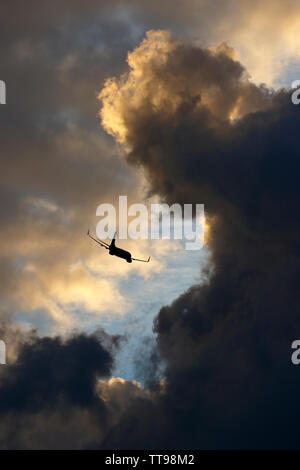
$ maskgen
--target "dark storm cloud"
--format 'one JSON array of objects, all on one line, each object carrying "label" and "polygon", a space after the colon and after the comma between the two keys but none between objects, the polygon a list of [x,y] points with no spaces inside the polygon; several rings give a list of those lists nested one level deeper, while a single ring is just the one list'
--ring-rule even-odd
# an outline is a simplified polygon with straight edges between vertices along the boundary
[{"label": "dark storm cloud", "polygon": [[143,435],[139,434],[146,416],[149,420],[149,425],[144,429],[147,435],[151,428],[156,436],[160,428],[159,410],[155,402],[155,395],[149,391],[141,389],[138,383],[116,378],[110,379],[115,354],[121,340],[120,336],[110,336],[99,330],[90,335],[79,333],[63,339],[57,336],[39,338],[34,331],[26,334],[7,322],[0,325],[0,333],[7,342],[9,349],[7,356],[7,364],[0,369],[0,449],[96,449],[110,446],[112,439],[122,439],[121,447],[127,446],[132,440],[139,443],[140,448],[144,448]]},{"label": "dark storm cloud", "polygon": [[25,343],[18,357],[18,361],[7,367],[1,381],[0,396],[0,413],[7,412],[12,410],[23,411],[35,411],[46,406],[52,406],[61,399],[78,406],[92,406],[96,399],[95,390],[96,377],[108,377],[112,366],[112,357],[102,346],[96,336],[89,337],[83,334],[79,335],[65,341],[58,337],[50,338],[36,338],[30,343]]},{"label": "dark storm cloud", "polygon": [[[133,68],[126,81],[118,84],[120,94],[109,102],[109,84],[106,91],[103,118],[108,106],[116,111],[124,125],[122,134],[115,134],[128,145],[128,162],[143,166],[148,175],[152,190],[170,203],[182,202],[204,203],[210,229],[208,242],[212,252],[213,270],[208,283],[193,287],[170,306],[161,309],[154,324],[159,352],[167,364],[164,391],[157,400],[161,421],[168,423],[168,432],[158,435],[155,445],[165,448],[298,448],[297,423],[300,417],[300,407],[297,399],[300,389],[299,372],[291,362],[291,342],[300,335],[300,300],[297,282],[300,273],[299,228],[299,212],[300,194],[298,180],[300,168],[297,132],[300,122],[299,109],[291,104],[289,91],[274,92],[251,85],[243,72],[242,66],[222,52],[214,53],[165,38],[166,52],[156,52],[152,45],[154,37],[148,38],[148,54],[141,66],[139,50],[134,51],[132,59]],[[137,69],[145,72],[134,88],[129,81]],[[133,92],[135,108],[122,100],[128,91]],[[146,443],[147,418],[141,433]],[[110,446],[119,445],[122,439],[112,438]],[[238,120],[232,121],[232,112],[237,110]],[[126,441],[130,448],[136,443]],[[255,104],[250,96],[256,96]],[[113,126],[108,131],[114,134]]]},{"label": "dark storm cloud", "polygon": [[[22,334],[13,325],[3,324],[0,331],[9,346],[14,343],[18,350],[17,359],[13,357],[13,351],[8,350],[6,367],[1,367],[0,384],[1,448],[30,447],[43,448],[50,446],[61,449],[65,446],[77,447],[80,439],[83,447],[94,444],[94,439],[101,441],[101,433],[105,433],[109,427],[107,423],[108,411],[104,402],[96,390],[97,380],[110,377],[113,360],[120,338],[116,336],[110,337],[100,330],[91,335],[80,333],[64,339],[57,337],[37,337],[35,333]],[[78,422],[83,419],[85,437],[74,436],[72,445],[72,433],[77,433]],[[65,429],[59,439],[49,440],[48,434],[59,432],[59,427]],[[31,434],[36,435],[31,443],[27,444]],[[60,415],[64,416],[65,422],[60,423]],[[67,431],[68,437],[62,435]]]}]

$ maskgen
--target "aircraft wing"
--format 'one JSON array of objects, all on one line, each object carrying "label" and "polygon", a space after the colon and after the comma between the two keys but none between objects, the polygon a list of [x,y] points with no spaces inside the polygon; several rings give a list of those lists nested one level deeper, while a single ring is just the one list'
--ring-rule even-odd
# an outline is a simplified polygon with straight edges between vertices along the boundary
[{"label": "aircraft wing", "polygon": [[97,243],[101,245],[101,246],[107,248],[105,249],[109,249],[109,244],[108,244],[105,242],[99,239],[99,240],[95,238],[90,234],[89,230],[88,229],[87,235],[93,240]]}]

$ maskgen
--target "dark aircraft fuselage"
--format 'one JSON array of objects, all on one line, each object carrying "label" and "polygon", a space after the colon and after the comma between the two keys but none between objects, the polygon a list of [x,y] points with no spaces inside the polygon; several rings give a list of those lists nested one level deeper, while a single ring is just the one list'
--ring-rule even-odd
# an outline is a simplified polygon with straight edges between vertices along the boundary
[{"label": "dark aircraft fuselage", "polygon": [[130,263],[132,262],[131,253],[127,251],[122,249],[115,246],[110,246],[109,250],[109,254],[112,255],[125,259],[128,263]]}]

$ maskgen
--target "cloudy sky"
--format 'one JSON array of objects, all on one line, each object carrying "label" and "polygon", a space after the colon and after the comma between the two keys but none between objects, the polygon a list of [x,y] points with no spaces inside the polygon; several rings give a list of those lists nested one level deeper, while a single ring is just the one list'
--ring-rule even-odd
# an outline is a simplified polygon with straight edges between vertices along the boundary
[{"label": "cloudy sky", "polygon": [[[135,1],[69,0],[46,2],[28,1],[25,12],[21,0],[2,5],[0,21],[0,79],[7,83],[7,104],[0,106],[1,167],[0,246],[1,283],[0,338],[7,343],[7,365],[0,365],[0,447],[5,449],[224,448],[298,448],[300,372],[291,362],[291,343],[300,337],[300,299],[298,285],[300,271],[299,164],[298,132],[300,123],[300,109],[291,102],[291,82],[300,78],[300,5],[298,0],[222,0]],[[88,228],[95,231],[97,206],[102,203],[118,204],[119,195],[127,195],[129,204],[154,202],[205,204],[206,221],[205,248],[188,252],[178,241],[158,240],[119,241],[121,245],[143,259],[151,254],[151,262],[129,264],[108,254],[85,236]]]}]

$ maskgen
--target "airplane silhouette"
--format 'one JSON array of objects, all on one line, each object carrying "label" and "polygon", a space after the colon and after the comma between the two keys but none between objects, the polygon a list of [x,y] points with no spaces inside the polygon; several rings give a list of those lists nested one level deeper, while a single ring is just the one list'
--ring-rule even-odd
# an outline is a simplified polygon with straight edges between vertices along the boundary
[{"label": "airplane silhouette", "polygon": [[93,240],[99,244],[103,247],[109,250],[109,254],[115,256],[119,257],[126,260],[128,263],[132,263],[133,260],[143,262],[149,262],[150,260],[150,255],[147,260],[132,258],[132,257],[131,253],[123,249],[119,248],[115,245],[115,238],[117,231],[114,235],[114,237],[109,245],[108,243],[107,243],[99,239],[98,240],[91,235],[89,230],[88,229],[87,235]]}]

